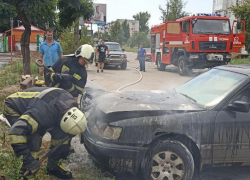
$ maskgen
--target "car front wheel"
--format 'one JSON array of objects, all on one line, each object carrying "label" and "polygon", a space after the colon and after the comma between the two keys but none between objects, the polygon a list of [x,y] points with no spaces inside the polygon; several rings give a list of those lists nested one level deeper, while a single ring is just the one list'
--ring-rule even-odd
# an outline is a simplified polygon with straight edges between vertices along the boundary
[{"label": "car front wheel", "polygon": [[192,155],[186,146],[179,142],[180,141],[164,140],[159,140],[149,151],[145,161],[143,166],[142,164],[143,177],[144,175],[145,180],[191,180],[193,176],[194,172],[194,161]]},{"label": "car front wheel", "polygon": [[125,62],[121,64],[121,69],[124,70],[127,68],[127,62]]}]

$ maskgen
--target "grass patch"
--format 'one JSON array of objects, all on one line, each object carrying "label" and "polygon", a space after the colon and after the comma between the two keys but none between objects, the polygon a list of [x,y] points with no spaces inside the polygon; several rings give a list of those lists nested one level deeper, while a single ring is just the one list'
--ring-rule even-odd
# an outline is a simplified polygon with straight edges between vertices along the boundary
[{"label": "grass patch", "polygon": [[126,50],[124,51],[137,53],[138,52],[138,48],[136,47],[130,48],[129,46],[125,46],[125,44],[122,48]]},{"label": "grass patch", "polygon": [[231,65],[238,65],[242,64],[243,66],[243,64],[248,65],[250,65],[250,58],[246,58],[242,59],[232,59],[230,63],[228,64]]},{"label": "grass patch", "polygon": [[[0,114],[2,114],[3,108],[3,104],[6,97],[15,92],[19,90],[19,84],[23,70],[23,65],[21,61],[15,61],[11,66],[7,66],[7,64],[2,71],[0,73]],[[35,63],[35,61],[31,61],[31,65],[30,63],[31,69],[31,73],[34,77],[39,75],[38,72],[39,72],[39,68],[38,67]]]},{"label": "grass patch", "polygon": [[[8,132],[9,128],[6,124],[0,121],[0,176],[4,176],[7,180],[20,180],[22,179],[19,173],[20,169],[22,165],[22,157],[18,158],[16,158],[16,157],[9,142]],[[37,174],[33,179],[36,180],[41,180],[39,179],[48,180],[53,180],[50,176],[46,174],[46,170],[45,163],[43,163],[40,169]],[[42,144],[41,151],[44,153],[48,151],[49,147],[49,142],[43,142]]]}]

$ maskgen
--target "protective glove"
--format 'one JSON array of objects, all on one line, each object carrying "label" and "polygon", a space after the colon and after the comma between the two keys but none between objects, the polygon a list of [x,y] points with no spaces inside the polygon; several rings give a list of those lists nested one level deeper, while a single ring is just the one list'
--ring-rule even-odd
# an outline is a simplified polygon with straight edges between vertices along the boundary
[{"label": "protective glove", "polygon": [[61,82],[68,82],[72,80],[73,76],[68,74],[60,74],[61,78]]},{"label": "protective glove", "polygon": [[57,73],[56,72],[53,76],[53,79],[55,83],[60,82],[61,82],[62,78],[61,79],[61,74]]},{"label": "protective glove", "polygon": [[40,169],[40,164],[39,160],[34,160],[28,164],[24,165],[24,167],[22,167],[21,171],[22,175],[26,178],[24,179],[29,179],[34,178],[35,173]]}]

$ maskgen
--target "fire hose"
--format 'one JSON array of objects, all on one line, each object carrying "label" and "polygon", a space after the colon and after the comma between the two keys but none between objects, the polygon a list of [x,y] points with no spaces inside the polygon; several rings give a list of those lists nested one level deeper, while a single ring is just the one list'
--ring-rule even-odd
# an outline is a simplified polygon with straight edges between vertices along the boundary
[{"label": "fire hose", "polygon": [[140,72],[138,68],[140,67],[135,68],[135,69],[138,73],[139,71],[140,77],[138,80],[131,83],[125,85],[116,90],[116,91],[120,91],[125,88],[127,87],[138,83],[142,80],[143,76],[141,72]]}]

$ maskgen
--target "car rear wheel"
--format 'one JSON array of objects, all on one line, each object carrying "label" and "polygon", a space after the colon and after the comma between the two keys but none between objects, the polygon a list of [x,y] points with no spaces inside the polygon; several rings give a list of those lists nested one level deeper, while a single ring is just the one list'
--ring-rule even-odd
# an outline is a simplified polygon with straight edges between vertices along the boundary
[{"label": "car rear wheel", "polygon": [[191,180],[193,176],[194,172],[194,161],[192,155],[186,146],[179,142],[180,141],[164,140],[159,140],[149,151],[146,158],[145,163],[142,167],[143,175],[145,179],[146,180]]},{"label": "car rear wheel", "polygon": [[160,71],[164,71],[166,67],[165,63],[164,65],[163,63],[162,65],[161,56],[159,53],[157,56],[157,69]]},{"label": "car rear wheel", "polygon": [[125,70],[127,66],[127,62],[125,62],[121,64],[121,69],[124,70]]}]

